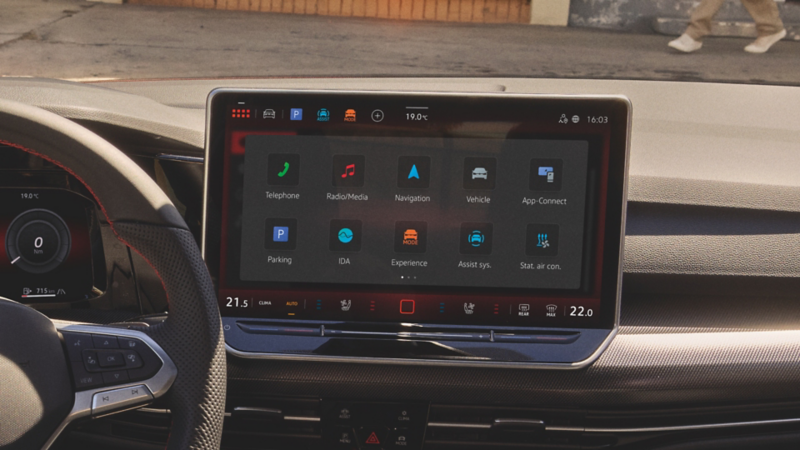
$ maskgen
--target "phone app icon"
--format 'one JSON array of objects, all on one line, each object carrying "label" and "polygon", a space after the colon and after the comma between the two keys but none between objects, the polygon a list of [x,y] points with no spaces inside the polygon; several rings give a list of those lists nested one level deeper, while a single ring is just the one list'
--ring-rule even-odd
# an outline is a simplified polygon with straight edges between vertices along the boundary
[{"label": "phone app icon", "polygon": [[297,219],[267,219],[265,225],[265,241],[264,248],[271,250],[293,250],[296,248],[297,236]]},{"label": "phone app icon", "polygon": [[529,187],[531,191],[560,191],[562,185],[563,171],[562,173],[563,161],[560,159],[532,159],[530,164]]},{"label": "phone app icon", "polygon": [[268,155],[267,168],[267,181],[269,185],[282,186],[295,186],[299,184],[300,154],[282,154],[278,153]]},{"label": "phone app icon", "polygon": [[526,254],[529,256],[558,256],[559,229],[558,225],[550,224],[531,224],[527,225]]},{"label": "phone app icon", "polygon": [[409,222],[403,221],[401,222],[396,222],[395,231],[395,242],[394,246],[395,252],[402,253],[425,253],[427,241],[427,222]]},{"label": "phone app icon", "polygon": [[430,181],[431,161],[430,157],[424,156],[401,156],[398,160],[397,187],[401,188],[428,188]]},{"label": "phone app icon", "polygon": [[489,223],[462,223],[460,230],[460,254],[484,255],[488,255],[492,253],[493,228],[493,224]]},{"label": "phone app icon", "polygon": [[350,252],[357,252],[361,250],[362,221],[358,220],[333,220],[330,222],[329,237],[329,248],[331,251]]},{"label": "phone app icon", "polygon": [[364,186],[365,157],[362,155],[333,155],[332,184],[337,187],[360,187]]},{"label": "phone app icon", "polygon": [[474,189],[478,190],[483,189],[494,189],[497,175],[496,170],[497,161],[496,158],[472,157],[464,158],[463,185],[463,189]]}]

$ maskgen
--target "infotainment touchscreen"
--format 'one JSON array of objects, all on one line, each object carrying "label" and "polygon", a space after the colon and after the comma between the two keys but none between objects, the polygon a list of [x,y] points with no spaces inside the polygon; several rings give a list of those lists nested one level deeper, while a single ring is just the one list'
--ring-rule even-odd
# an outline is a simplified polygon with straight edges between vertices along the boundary
[{"label": "infotainment touchscreen", "polygon": [[531,95],[219,90],[212,93],[209,109],[204,255],[216,281],[220,310],[227,317],[366,323],[406,323],[500,327],[613,329],[618,305],[629,111],[629,101],[620,97],[552,97]]}]

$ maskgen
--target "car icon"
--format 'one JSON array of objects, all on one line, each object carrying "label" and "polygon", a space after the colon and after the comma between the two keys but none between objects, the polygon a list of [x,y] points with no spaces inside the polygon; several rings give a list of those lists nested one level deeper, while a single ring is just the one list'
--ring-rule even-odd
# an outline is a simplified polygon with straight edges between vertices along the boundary
[{"label": "car icon", "polygon": [[345,113],[345,117],[344,120],[350,122],[355,122],[356,120],[356,111],[353,109],[347,109]]},{"label": "car icon", "polygon": [[481,179],[488,180],[488,172],[485,168],[481,167],[476,167],[472,172],[472,178],[473,180],[477,179]]},{"label": "car icon", "polygon": [[468,242],[471,246],[476,247],[480,247],[484,243],[485,239],[484,234],[478,230],[473,230],[468,236]]},{"label": "car icon", "polygon": [[403,235],[403,245],[418,245],[418,232],[413,229],[407,229]]},{"label": "car icon", "polygon": [[265,109],[263,113],[263,119],[274,119],[276,118],[276,114],[274,110],[272,109]]}]

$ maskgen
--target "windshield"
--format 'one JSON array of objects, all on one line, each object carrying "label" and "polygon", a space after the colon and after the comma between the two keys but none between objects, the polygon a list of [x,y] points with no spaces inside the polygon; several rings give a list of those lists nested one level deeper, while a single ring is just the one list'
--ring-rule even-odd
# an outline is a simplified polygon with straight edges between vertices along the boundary
[{"label": "windshield", "polygon": [[800,3],[768,0],[729,1],[719,0],[688,1],[568,0],[347,0],[128,0],[125,4],[71,0],[1,0],[0,5],[0,75],[42,77],[79,80],[234,77],[289,77],[411,76],[582,78],[705,81],[765,84],[798,84],[800,80],[800,44],[794,23],[800,23]]}]

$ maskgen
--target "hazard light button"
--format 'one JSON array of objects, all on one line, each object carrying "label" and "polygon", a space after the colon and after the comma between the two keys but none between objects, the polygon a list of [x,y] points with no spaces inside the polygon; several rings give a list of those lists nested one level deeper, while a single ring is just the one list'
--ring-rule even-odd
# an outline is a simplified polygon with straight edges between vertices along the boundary
[{"label": "hazard light button", "polygon": [[388,432],[388,428],[382,427],[362,427],[358,429],[357,435],[362,448],[381,448],[384,444]]}]

